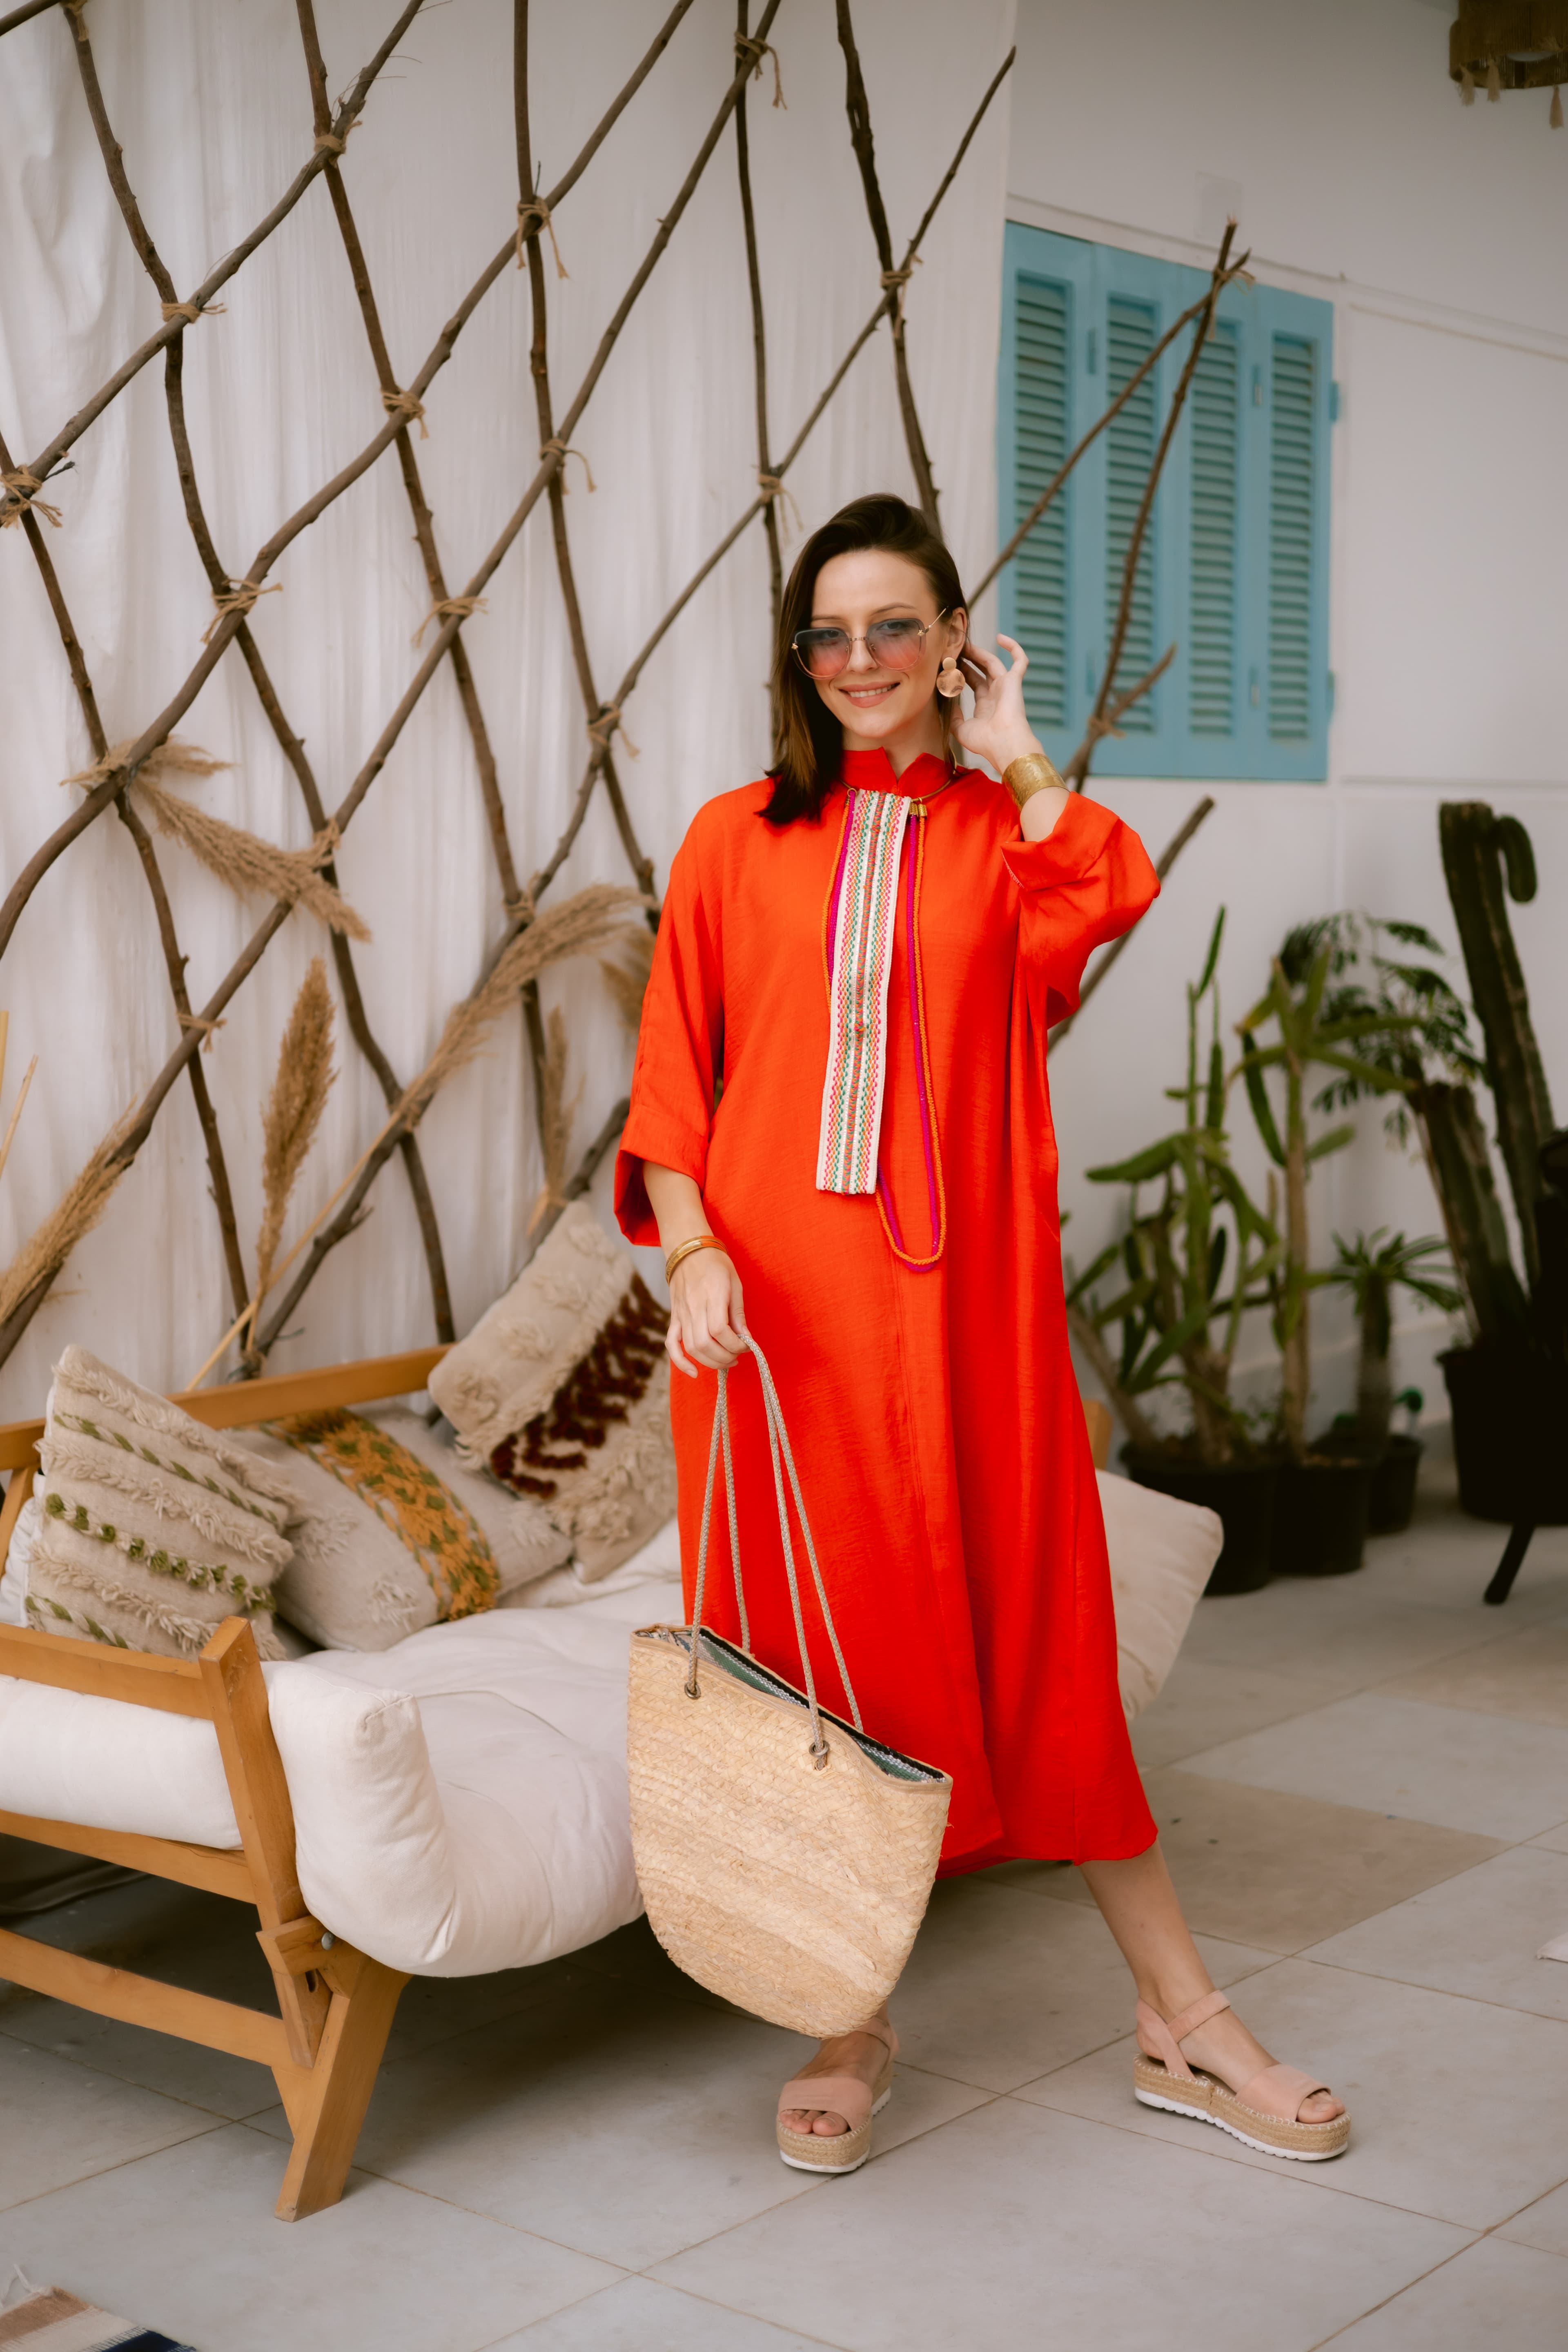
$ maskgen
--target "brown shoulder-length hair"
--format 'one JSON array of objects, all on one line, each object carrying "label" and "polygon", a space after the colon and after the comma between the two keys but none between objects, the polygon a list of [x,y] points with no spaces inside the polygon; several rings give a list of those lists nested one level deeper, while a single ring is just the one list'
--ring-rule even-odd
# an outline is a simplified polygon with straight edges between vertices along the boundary
[{"label": "brown shoulder-length hair", "polygon": [[[851,551],[885,551],[906,558],[923,571],[942,613],[967,609],[957,568],[948,549],[920,511],[894,494],[863,496],[844,507],[808,538],[790,574],[781,603],[773,671],[776,731],[770,801],[762,814],[775,825],[820,814],[824,800],[840,774],[843,729],[826,708],[792,646],[795,632],[810,625],[816,581],[822,567],[836,556]],[[954,714],[954,703],[938,698],[945,744]]]}]

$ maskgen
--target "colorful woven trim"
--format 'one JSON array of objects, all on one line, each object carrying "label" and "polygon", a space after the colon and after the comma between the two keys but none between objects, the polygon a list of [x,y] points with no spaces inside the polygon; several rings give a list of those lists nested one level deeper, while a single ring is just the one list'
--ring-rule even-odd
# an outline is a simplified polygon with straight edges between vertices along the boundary
[{"label": "colorful woven trim", "polygon": [[909,798],[876,790],[849,792],[830,923],[829,1045],[822,1101],[816,1188],[828,1193],[868,1194],[877,1191],[877,1157],[886,1078],[888,990],[891,966],[900,860],[912,803]]},{"label": "colorful woven trim", "polygon": [[489,1544],[470,1512],[429,1466],[371,1421],[343,1408],[300,1413],[266,1425],[269,1431],[331,1474],[380,1519],[418,1562],[437,1598],[438,1621],[447,1622],[490,1609],[500,1592],[500,1577]]}]

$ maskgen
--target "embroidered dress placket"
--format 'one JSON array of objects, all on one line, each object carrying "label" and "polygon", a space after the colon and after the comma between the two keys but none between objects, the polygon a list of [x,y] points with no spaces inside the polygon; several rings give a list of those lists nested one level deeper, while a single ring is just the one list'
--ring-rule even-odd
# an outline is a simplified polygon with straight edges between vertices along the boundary
[{"label": "embroidered dress placket", "polygon": [[[824,961],[830,1010],[830,1040],[819,1142],[817,1189],[825,1191],[876,1192],[883,1229],[895,1255],[913,1272],[929,1272],[941,1261],[945,1244],[945,1192],[931,1100],[919,925],[920,891],[928,802],[876,792],[851,791],[847,797],[839,853],[824,918]],[[911,824],[906,913],[908,982],[931,1242],[929,1255],[921,1259],[906,1248],[879,1150],[886,1074],[887,1002],[892,956],[893,922],[904,840]],[[855,1168],[869,1170],[869,1180],[852,1183],[824,1181],[824,1172],[847,1157],[844,1146],[852,1134],[857,1143]],[[880,919],[886,908],[886,943],[879,964],[867,944],[881,942]],[[880,811],[863,807],[874,802],[897,813],[873,834]],[[876,1054],[857,1059],[853,1047],[873,1041]],[[876,973],[880,981],[868,1010]]]},{"label": "embroidered dress placket", "polygon": [[878,1149],[886,1079],[888,991],[891,967],[900,853],[913,802],[909,798],[873,790],[849,792],[831,919],[829,1050],[822,1098],[816,1186],[822,1192],[867,1194],[876,1192]]}]

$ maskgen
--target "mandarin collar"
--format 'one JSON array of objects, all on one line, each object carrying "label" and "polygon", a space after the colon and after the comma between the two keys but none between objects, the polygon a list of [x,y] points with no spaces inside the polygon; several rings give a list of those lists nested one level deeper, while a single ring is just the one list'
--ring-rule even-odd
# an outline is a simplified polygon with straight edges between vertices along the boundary
[{"label": "mandarin collar", "polygon": [[951,773],[945,761],[934,754],[920,754],[899,777],[895,774],[889,756],[884,748],[865,751],[849,749],[843,751],[840,781],[846,790],[867,790],[891,793],[915,799],[929,797],[949,782]]}]

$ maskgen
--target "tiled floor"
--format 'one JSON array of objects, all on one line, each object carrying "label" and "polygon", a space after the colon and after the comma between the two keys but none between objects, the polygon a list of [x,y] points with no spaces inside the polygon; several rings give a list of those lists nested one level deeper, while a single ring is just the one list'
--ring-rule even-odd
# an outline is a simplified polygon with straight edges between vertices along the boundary
[{"label": "tiled floor", "polygon": [[[20,1994],[0,1995],[0,2289],[12,2266],[220,2352],[1232,2352],[1563,2351],[1568,2333],[1568,1968],[1533,1956],[1568,1926],[1568,1530],[1541,1533],[1506,1610],[1479,1605],[1501,1533],[1465,1522],[1435,1493],[1409,1535],[1374,1544],[1359,1576],[1203,1604],[1170,1685],[1135,1733],[1173,1870],[1214,1974],[1279,2054],[1321,2070],[1353,2106],[1356,2137],[1336,2164],[1297,2168],[1131,2100],[1127,1978],[1076,1872],[1023,1864],[941,1887],[894,2008],[905,2051],[873,2162],[849,2181],[815,2183],[781,2167],[771,2147],[771,2098],[804,2048],[794,2037],[729,2011],[675,1973],[640,1926],[562,1964],[484,1980],[409,1987],[343,2204],[290,2230],[272,2221],[284,2123],[260,2070]],[[54,1937],[205,1990],[261,2000],[266,1975],[239,1914],[216,1900],[142,1884],[53,1916]]]}]

